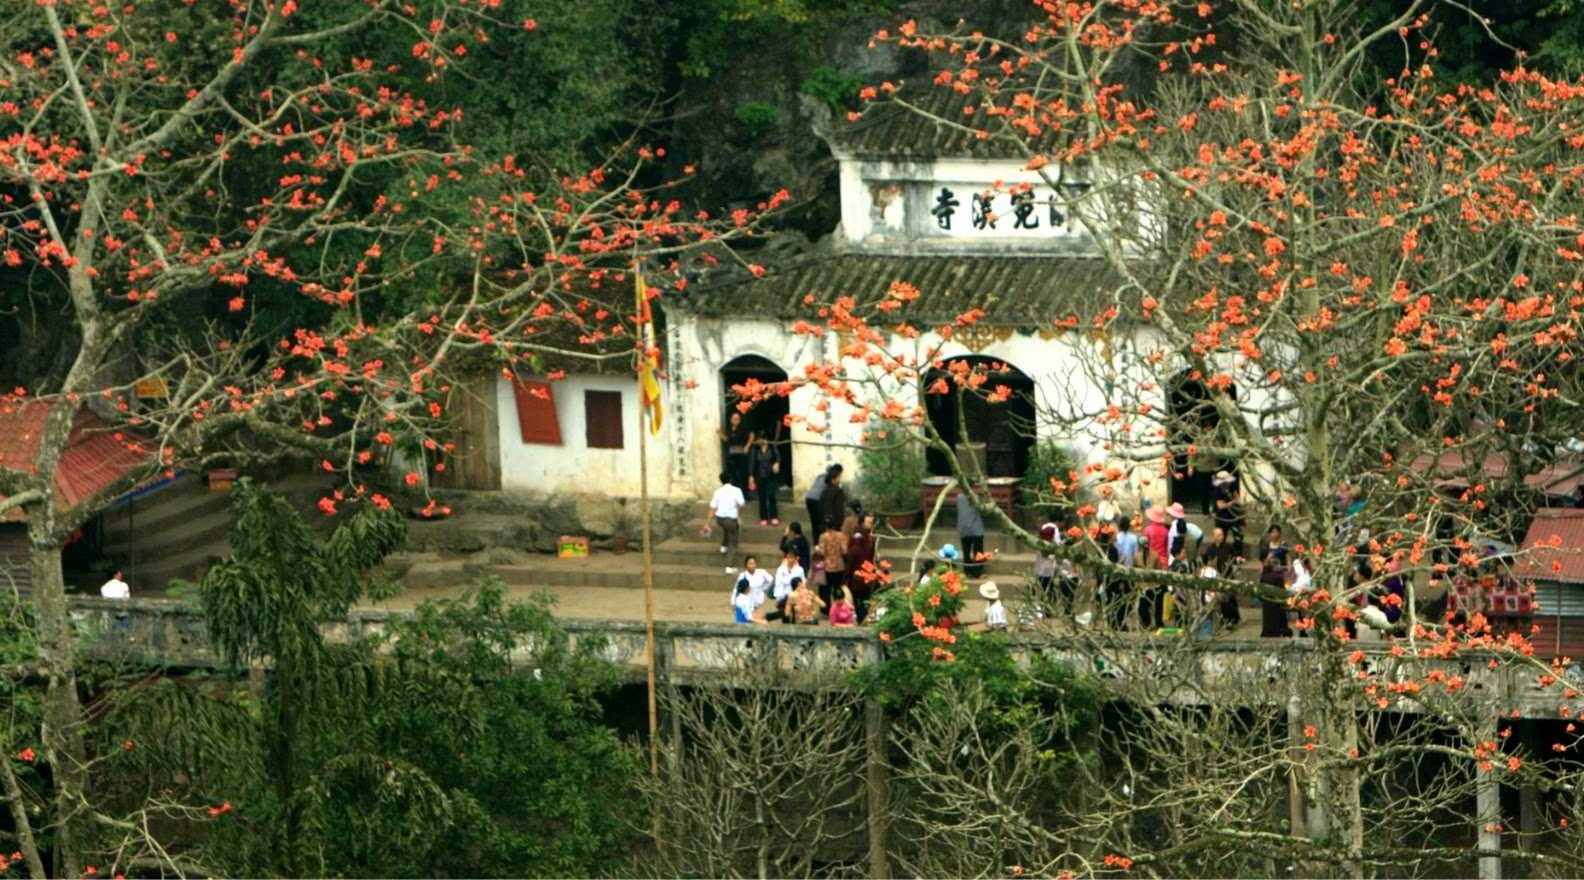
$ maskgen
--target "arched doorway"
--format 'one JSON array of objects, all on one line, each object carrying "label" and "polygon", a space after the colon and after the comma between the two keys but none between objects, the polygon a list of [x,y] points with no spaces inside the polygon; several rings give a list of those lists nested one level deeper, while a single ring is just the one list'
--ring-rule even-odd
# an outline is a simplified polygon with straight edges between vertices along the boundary
[{"label": "arched doorway", "polygon": [[[951,394],[926,394],[926,411],[934,428],[960,457],[964,433],[969,444],[983,444],[985,472],[988,477],[1021,477],[1026,469],[1036,438],[1036,417],[1033,379],[1007,362],[982,355],[969,355],[947,359],[941,369],[931,370],[926,379],[925,388],[935,385],[937,379],[946,378]],[[948,374],[956,363],[984,371],[987,377],[980,390],[958,393]],[[931,475],[942,476],[951,474],[950,464],[945,455],[931,448],[926,456]],[[998,386],[1004,386],[1011,392],[1004,401],[994,402],[987,398]],[[957,421],[957,400],[961,396],[962,426]]]},{"label": "arched doorway", "polygon": [[[787,419],[790,412],[788,374],[769,359],[756,355],[742,355],[731,360],[721,367],[722,404],[720,417],[721,451],[723,469],[730,470],[728,437],[732,436],[731,415],[738,412],[742,419],[735,436],[741,440],[751,435],[755,439],[768,438],[779,459],[781,481],[786,485],[793,485],[793,458]],[[744,472],[741,487],[747,493],[747,476]]]},{"label": "arched doorway", "polygon": [[1214,497],[1213,479],[1216,471],[1223,470],[1236,474],[1237,462],[1208,456],[1195,448],[1213,442],[1221,421],[1221,414],[1215,403],[1216,394],[1224,393],[1236,401],[1236,387],[1229,384],[1224,392],[1214,391],[1194,372],[1185,371],[1172,379],[1168,391],[1168,441],[1172,459],[1170,479],[1170,500],[1182,503],[1185,508],[1206,513],[1212,512]]}]

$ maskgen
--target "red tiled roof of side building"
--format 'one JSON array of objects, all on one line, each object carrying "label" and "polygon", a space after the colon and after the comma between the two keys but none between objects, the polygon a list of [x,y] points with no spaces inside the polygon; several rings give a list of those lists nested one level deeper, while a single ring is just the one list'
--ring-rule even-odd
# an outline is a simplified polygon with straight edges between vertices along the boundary
[{"label": "red tiled roof of side building", "polygon": [[[75,506],[102,491],[148,460],[151,453],[142,439],[111,426],[84,408],[77,414],[66,450],[57,469],[55,488],[57,500],[67,506]],[[34,462],[50,408],[47,401],[31,400],[19,403],[0,403],[0,469],[29,473],[36,472]],[[19,521],[25,517],[19,508],[0,513],[0,521]]]},{"label": "red tiled roof of side building", "polygon": [[1546,508],[1537,511],[1522,544],[1524,555],[1515,568],[1518,575],[1531,579],[1567,583],[1584,583],[1584,509]]}]

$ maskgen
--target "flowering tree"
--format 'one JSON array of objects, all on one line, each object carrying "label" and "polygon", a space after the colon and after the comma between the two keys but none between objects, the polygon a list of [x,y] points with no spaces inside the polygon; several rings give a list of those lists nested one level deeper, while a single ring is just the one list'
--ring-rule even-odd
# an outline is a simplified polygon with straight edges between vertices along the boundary
[{"label": "flowering tree", "polygon": [[[752,229],[757,213],[686,214],[645,168],[660,151],[638,150],[613,158],[610,167],[569,174],[509,155],[481,156],[448,135],[465,108],[429,104],[420,88],[463,67],[469,49],[494,40],[535,39],[536,21],[512,15],[510,3],[430,0],[416,4],[237,0],[222,10],[160,0],[132,6],[50,1],[25,4],[0,23],[0,259],[11,280],[64,317],[68,368],[20,384],[0,405],[43,422],[28,460],[0,461],[0,509],[26,515],[39,657],[48,683],[39,743],[54,788],[48,822],[64,874],[84,868],[87,767],[59,551],[74,531],[121,493],[161,471],[295,454],[344,477],[344,488],[319,502],[325,514],[355,501],[390,504],[368,481],[398,446],[442,469],[444,402],[455,369],[534,367],[550,351],[576,357],[632,357],[632,270],[645,266],[659,284],[691,260],[715,260],[721,243]],[[126,472],[84,499],[54,491],[85,407],[129,452]],[[409,487],[423,478],[415,466],[403,476]]]},{"label": "flowering tree", "polygon": [[[1576,216],[1584,90],[1519,67],[1480,88],[1438,86],[1430,3],[1410,3],[1390,22],[1365,25],[1357,3],[1037,3],[1037,20],[1013,38],[960,28],[930,35],[911,22],[875,37],[932,55],[935,85],[964,96],[962,116],[941,118],[891,82],[865,92],[1019,155],[1053,187],[1077,174],[1090,186],[1070,206],[1090,245],[1119,279],[1099,308],[1039,316],[1076,340],[1073,362],[1056,365],[1077,392],[1039,416],[1042,424],[1071,426],[1089,462],[1050,488],[1090,519],[1099,500],[1154,495],[1186,457],[1224,462],[1242,477],[1245,504],[1295,533],[1295,551],[1311,562],[1316,590],[1299,600],[1319,650],[1318,689],[1307,711],[1326,754],[1350,757],[1363,748],[1368,714],[1449,686],[1446,677],[1384,680],[1349,643],[1363,602],[1402,612],[1394,649],[1415,658],[1487,649],[1555,691],[1560,713],[1572,713],[1575,698],[1518,633],[1480,612],[1453,620],[1420,612],[1420,591],[1479,563],[1486,544],[1521,534],[1536,500],[1525,479],[1563,457],[1579,431],[1579,315],[1584,306],[1584,234]],[[852,409],[855,420],[901,419],[950,461],[959,480],[972,476],[949,454],[954,435],[933,425],[922,404],[931,394],[978,395],[995,404],[1011,395],[999,365],[948,362],[956,338],[983,316],[972,308],[943,326],[909,320],[919,290],[902,277],[879,302],[825,302],[803,332],[837,335],[841,356],[801,377]],[[1386,857],[1365,844],[1362,764],[1346,759],[1326,764],[1325,804],[1348,871]],[[1095,575],[1116,574],[1093,544],[1106,530],[1091,518],[1063,549],[1041,543],[981,497],[984,514],[1031,546],[1068,555]],[[1366,56],[1389,50],[1402,57],[1402,72],[1382,83],[1364,78]],[[1459,747],[1469,765],[1484,773],[1493,734],[1469,731]],[[1206,588],[1193,576],[1132,572],[1132,579]],[[1391,566],[1399,566],[1406,595],[1379,595]],[[1484,702],[1487,720],[1507,707]],[[1453,475],[1467,488],[1444,490]]]}]

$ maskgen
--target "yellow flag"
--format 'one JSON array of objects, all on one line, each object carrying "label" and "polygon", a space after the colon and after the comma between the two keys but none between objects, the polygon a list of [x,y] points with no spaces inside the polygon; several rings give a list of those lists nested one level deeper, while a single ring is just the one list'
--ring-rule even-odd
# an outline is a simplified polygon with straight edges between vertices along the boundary
[{"label": "yellow flag", "polygon": [[659,377],[659,359],[653,317],[649,302],[649,296],[646,284],[641,273],[636,273],[635,293],[637,306],[640,351],[638,371],[642,409],[650,414],[651,433],[657,436],[661,429],[663,418],[663,407]]}]

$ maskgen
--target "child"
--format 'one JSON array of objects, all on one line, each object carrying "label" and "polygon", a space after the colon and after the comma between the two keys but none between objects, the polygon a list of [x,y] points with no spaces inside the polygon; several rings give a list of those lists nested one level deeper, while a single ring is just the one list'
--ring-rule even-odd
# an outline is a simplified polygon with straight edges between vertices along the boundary
[{"label": "child", "polygon": [[745,576],[738,579],[733,599],[734,623],[745,624],[755,623],[754,615],[755,607],[750,592],[749,579]]},{"label": "child", "polygon": [[850,588],[843,586],[836,600],[831,606],[829,614],[829,622],[836,627],[852,627],[856,625],[857,614]]}]

